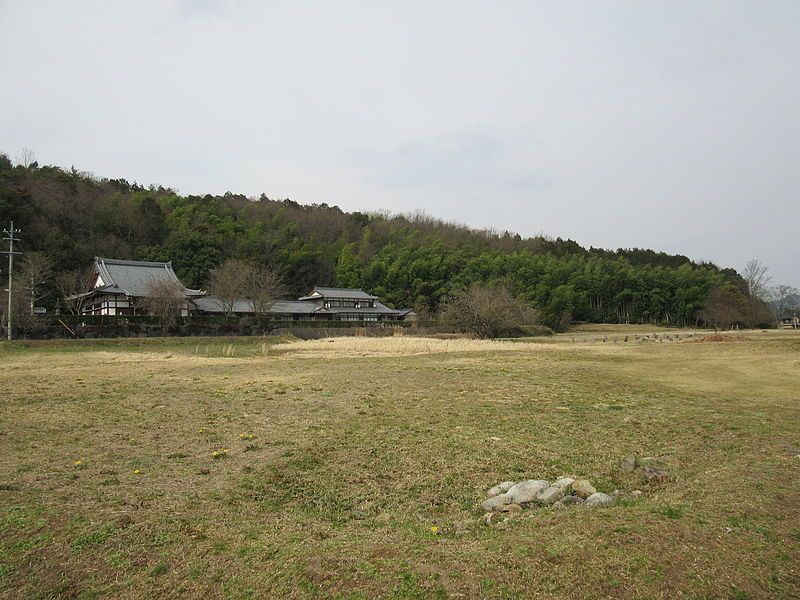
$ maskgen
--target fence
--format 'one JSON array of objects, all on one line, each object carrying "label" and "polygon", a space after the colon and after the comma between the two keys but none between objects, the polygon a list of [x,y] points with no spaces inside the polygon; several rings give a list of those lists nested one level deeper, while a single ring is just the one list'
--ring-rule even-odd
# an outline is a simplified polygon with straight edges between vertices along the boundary
[{"label": "fence", "polygon": [[20,327],[14,326],[14,337],[24,339],[80,338],[160,337],[167,336],[228,336],[267,335],[280,332],[296,332],[306,336],[316,337],[328,331],[361,330],[373,330],[377,332],[386,329],[406,328],[411,326],[410,322],[394,321],[373,322],[361,321],[296,320],[291,321],[263,318],[208,315],[181,317],[164,324],[159,317],[138,315],[109,316],[105,315],[61,315],[57,316],[44,316],[26,320]]}]

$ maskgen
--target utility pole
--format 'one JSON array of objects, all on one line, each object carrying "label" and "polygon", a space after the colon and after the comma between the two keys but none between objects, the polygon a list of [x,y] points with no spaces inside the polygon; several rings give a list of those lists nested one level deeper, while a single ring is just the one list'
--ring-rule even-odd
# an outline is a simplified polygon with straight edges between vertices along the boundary
[{"label": "utility pole", "polygon": [[9,250],[1,253],[8,254],[8,281],[7,322],[7,339],[12,340],[12,286],[13,264],[13,256],[23,254],[20,252],[15,252],[13,246],[15,241],[21,241],[14,236],[22,232],[20,229],[15,229],[12,220],[9,227],[3,230],[4,236],[3,241],[8,241],[9,245]]}]

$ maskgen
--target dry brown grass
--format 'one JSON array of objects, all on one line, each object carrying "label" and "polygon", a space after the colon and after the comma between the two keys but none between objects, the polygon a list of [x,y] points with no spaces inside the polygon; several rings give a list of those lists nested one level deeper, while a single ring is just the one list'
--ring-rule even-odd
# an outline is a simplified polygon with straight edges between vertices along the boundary
[{"label": "dry brown grass", "polygon": [[[800,336],[748,333],[740,343],[573,343],[565,335],[549,342],[472,342],[426,345],[451,340],[361,339],[294,344],[273,351],[260,340],[220,341],[218,346],[166,342],[161,352],[55,346],[0,347],[0,595],[5,597],[390,598],[466,597],[507,598],[788,598],[800,596],[800,504],[800,407],[797,394]],[[540,511],[501,530],[483,527],[477,507],[486,489],[501,480],[564,475],[588,476],[602,491],[642,489],[645,494],[605,510]],[[669,484],[651,485],[618,470],[618,460],[629,453],[658,457],[673,475]]]},{"label": "dry brown grass", "polygon": [[272,348],[273,353],[320,358],[339,358],[389,356],[412,356],[442,353],[483,352],[550,352],[558,349],[550,345],[534,342],[518,342],[507,340],[483,340],[462,338],[456,339],[440,339],[427,337],[399,336],[378,338],[362,337],[342,337],[290,342]]}]

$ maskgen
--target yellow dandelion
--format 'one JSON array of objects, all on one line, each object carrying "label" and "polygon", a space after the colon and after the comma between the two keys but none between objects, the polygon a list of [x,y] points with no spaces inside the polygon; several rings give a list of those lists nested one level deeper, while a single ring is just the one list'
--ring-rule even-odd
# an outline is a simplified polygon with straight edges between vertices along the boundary
[{"label": "yellow dandelion", "polygon": [[132,472],[135,474],[139,474],[141,473],[140,469],[136,469]]},{"label": "yellow dandelion", "polygon": [[74,463],[75,466],[78,466],[82,464],[81,460],[75,460]]},{"label": "yellow dandelion", "polygon": [[437,534],[439,530],[437,526],[432,526],[431,529],[431,533],[436,534]]}]

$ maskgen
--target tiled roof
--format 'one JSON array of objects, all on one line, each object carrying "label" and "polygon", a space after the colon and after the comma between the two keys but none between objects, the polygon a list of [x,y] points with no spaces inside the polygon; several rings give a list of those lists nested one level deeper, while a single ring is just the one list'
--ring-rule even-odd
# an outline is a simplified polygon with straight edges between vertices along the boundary
[{"label": "tiled roof", "polygon": [[171,263],[123,260],[95,257],[95,263],[97,271],[104,285],[96,289],[112,293],[122,293],[137,297],[147,297],[153,284],[164,283],[177,283],[182,289],[185,296],[197,296],[205,294],[200,290],[194,290],[186,288],[177,277],[172,268]]},{"label": "tiled roof", "polygon": [[[272,304],[268,312],[274,314],[305,314],[310,315],[315,313],[336,314],[342,313],[359,314],[405,314],[404,312],[394,310],[376,301],[374,307],[363,307],[359,308],[349,307],[336,307],[324,308],[321,303],[292,300],[278,300]],[[208,313],[226,313],[226,308],[222,300],[215,297],[206,296],[192,300],[199,310]],[[252,301],[247,299],[240,299],[235,301],[231,312],[241,314],[254,313]]]},{"label": "tiled roof", "polygon": [[[215,313],[224,313],[228,310],[221,299],[209,296],[193,299],[193,302],[197,308],[204,312]],[[243,299],[234,301],[232,312],[239,313],[244,313],[253,312],[252,301]]]},{"label": "tiled roof", "polygon": [[[272,304],[268,312],[280,314],[288,313],[299,314],[311,314],[319,309],[314,303],[286,300],[278,300]],[[198,309],[204,312],[211,313],[225,313],[227,309],[223,301],[216,297],[207,296],[192,300]],[[253,304],[251,300],[247,299],[237,299],[233,305],[232,312],[241,314],[252,313],[254,312]]]},{"label": "tiled roof", "polygon": [[360,289],[348,288],[315,287],[310,294],[299,299],[302,300],[312,300],[317,299],[321,296],[323,298],[338,298],[345,299],[372,300],[377,299],[377,296],[370,295]]}]

